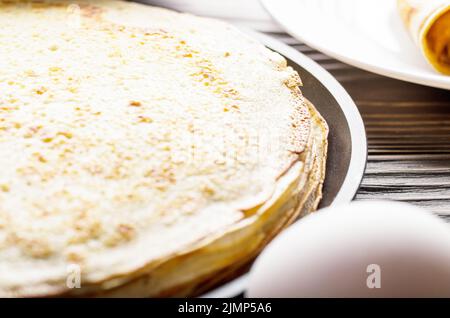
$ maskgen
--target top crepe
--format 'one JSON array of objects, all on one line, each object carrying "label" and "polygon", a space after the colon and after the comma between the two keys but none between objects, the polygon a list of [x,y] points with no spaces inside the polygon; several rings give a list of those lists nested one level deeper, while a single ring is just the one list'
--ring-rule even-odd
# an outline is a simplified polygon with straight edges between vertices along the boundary
[{"label": "top crepe", "polygon": [[[164,295],[189,295],[216,273],[251,258],[267,241],[300,213],[315,209],[320,198],[326,152],[326,125],[312,106],[305,103],[299,89],[300,78],[284,59],[225,23],[128,2],[105,0],[72,2],[58,1],[0,1],[0,57],[0,165],[0,296],[41,296],[70,294],[159,296]],[[70,265],[79,266],[82,276],[81,289],[70,289],[66,282]]]}]

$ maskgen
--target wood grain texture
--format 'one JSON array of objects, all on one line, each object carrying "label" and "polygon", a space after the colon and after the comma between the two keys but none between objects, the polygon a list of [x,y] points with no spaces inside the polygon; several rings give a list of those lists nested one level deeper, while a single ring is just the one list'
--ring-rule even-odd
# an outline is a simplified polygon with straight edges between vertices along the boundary
[{"label": "wood grain texture", "polygon": [[399,81],[364,71],[340,62],[321,53],[307,46],[285,33],[273,22],[257,0],[140,0],[145,2],[202,15],[207,15],[224,19],[230,22],[263,31],[289,45],[313,59],[330,72],[345,88],[355,101],[362,115],[367,130],[369,153],[367,170],[356,199],[361,200],[383,199],[405,201],[426,208],[450,221],[450,91],[441,90]]}]

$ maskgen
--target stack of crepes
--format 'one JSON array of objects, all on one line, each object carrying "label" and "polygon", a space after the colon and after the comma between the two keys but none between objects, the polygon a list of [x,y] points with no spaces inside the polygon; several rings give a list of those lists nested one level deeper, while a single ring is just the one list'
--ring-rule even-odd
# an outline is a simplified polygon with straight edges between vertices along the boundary
[{"label": "stack of crepes", "polygon": [[300,77],[283,58],[226,23],[129,2],[109,0],[88,1],[0,1],[0,165],[0,296],[189,296],[197,294],[230,277],[257,254],[271,238],[300,215],[315,210],[321,198],[327,150],[327,125],[313,106],[304,99],[299,89]]},{"label": "stack of crepes", "polygon": [[428,62],[438,71],[444,74],[450,75],[450,0],[398,0],[398,5],[403,21],[417,44],[421,49]]}]

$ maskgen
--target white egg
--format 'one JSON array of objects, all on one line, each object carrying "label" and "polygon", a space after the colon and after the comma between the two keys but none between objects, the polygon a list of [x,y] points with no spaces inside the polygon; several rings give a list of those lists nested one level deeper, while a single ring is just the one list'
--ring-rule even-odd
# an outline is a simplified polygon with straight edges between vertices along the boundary
[{"label": "white egg", "polygon": [[431,213],[407,204],[392,202],[366,201],[328,208],[304,218],[289,228],[272,242],[257,259],[250,272],[248,297],[450,297],[450,225]]}]

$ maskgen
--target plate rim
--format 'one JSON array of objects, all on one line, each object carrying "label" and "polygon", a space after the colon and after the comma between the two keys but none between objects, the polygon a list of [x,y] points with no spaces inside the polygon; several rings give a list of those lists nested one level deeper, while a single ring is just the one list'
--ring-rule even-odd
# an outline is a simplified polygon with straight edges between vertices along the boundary
[{"label": "plate rim", "polygon": [[[344,114],[349,128],[351,139],[351,154],[350,161],[346,176],[342,185],[338,193],[330,206],[334,206],[351,202],[354,198],[360,186],[366,168],[368,151],[365,127],[362,118],[356,105],[350,96],[340,83],[327,71],[317,63],[302,53],[274,38],[259,32],[243,28],[243,31],[269,48],[289,59],[311,73],[316,79],[320,81],[333,97],[339,105]],[[233,297],[245,291],[248,279],[248,272],[233,280],[208,292],[201,296],[203,298],[226,298]]]},{"label": "plate rim", "polygon": [[283,20],[273,9],[272,4],[276,2],[273,0],[260,0],[261,4],[266,11],[284,30],[295,38],[301,41],[311,47],[331,57],[348,64],[367,71],[383,76],[407,82],[441,89],[450,90],[450,79],[443,75],[437,74],[427,74],[421,75],[415,72],[414,73],[406,72],[385,67],[381,67],[374,64],[365,62],[357,59],[352,58],[333,50],[329,49],[325,46],[310,40],[285,22]]}]

